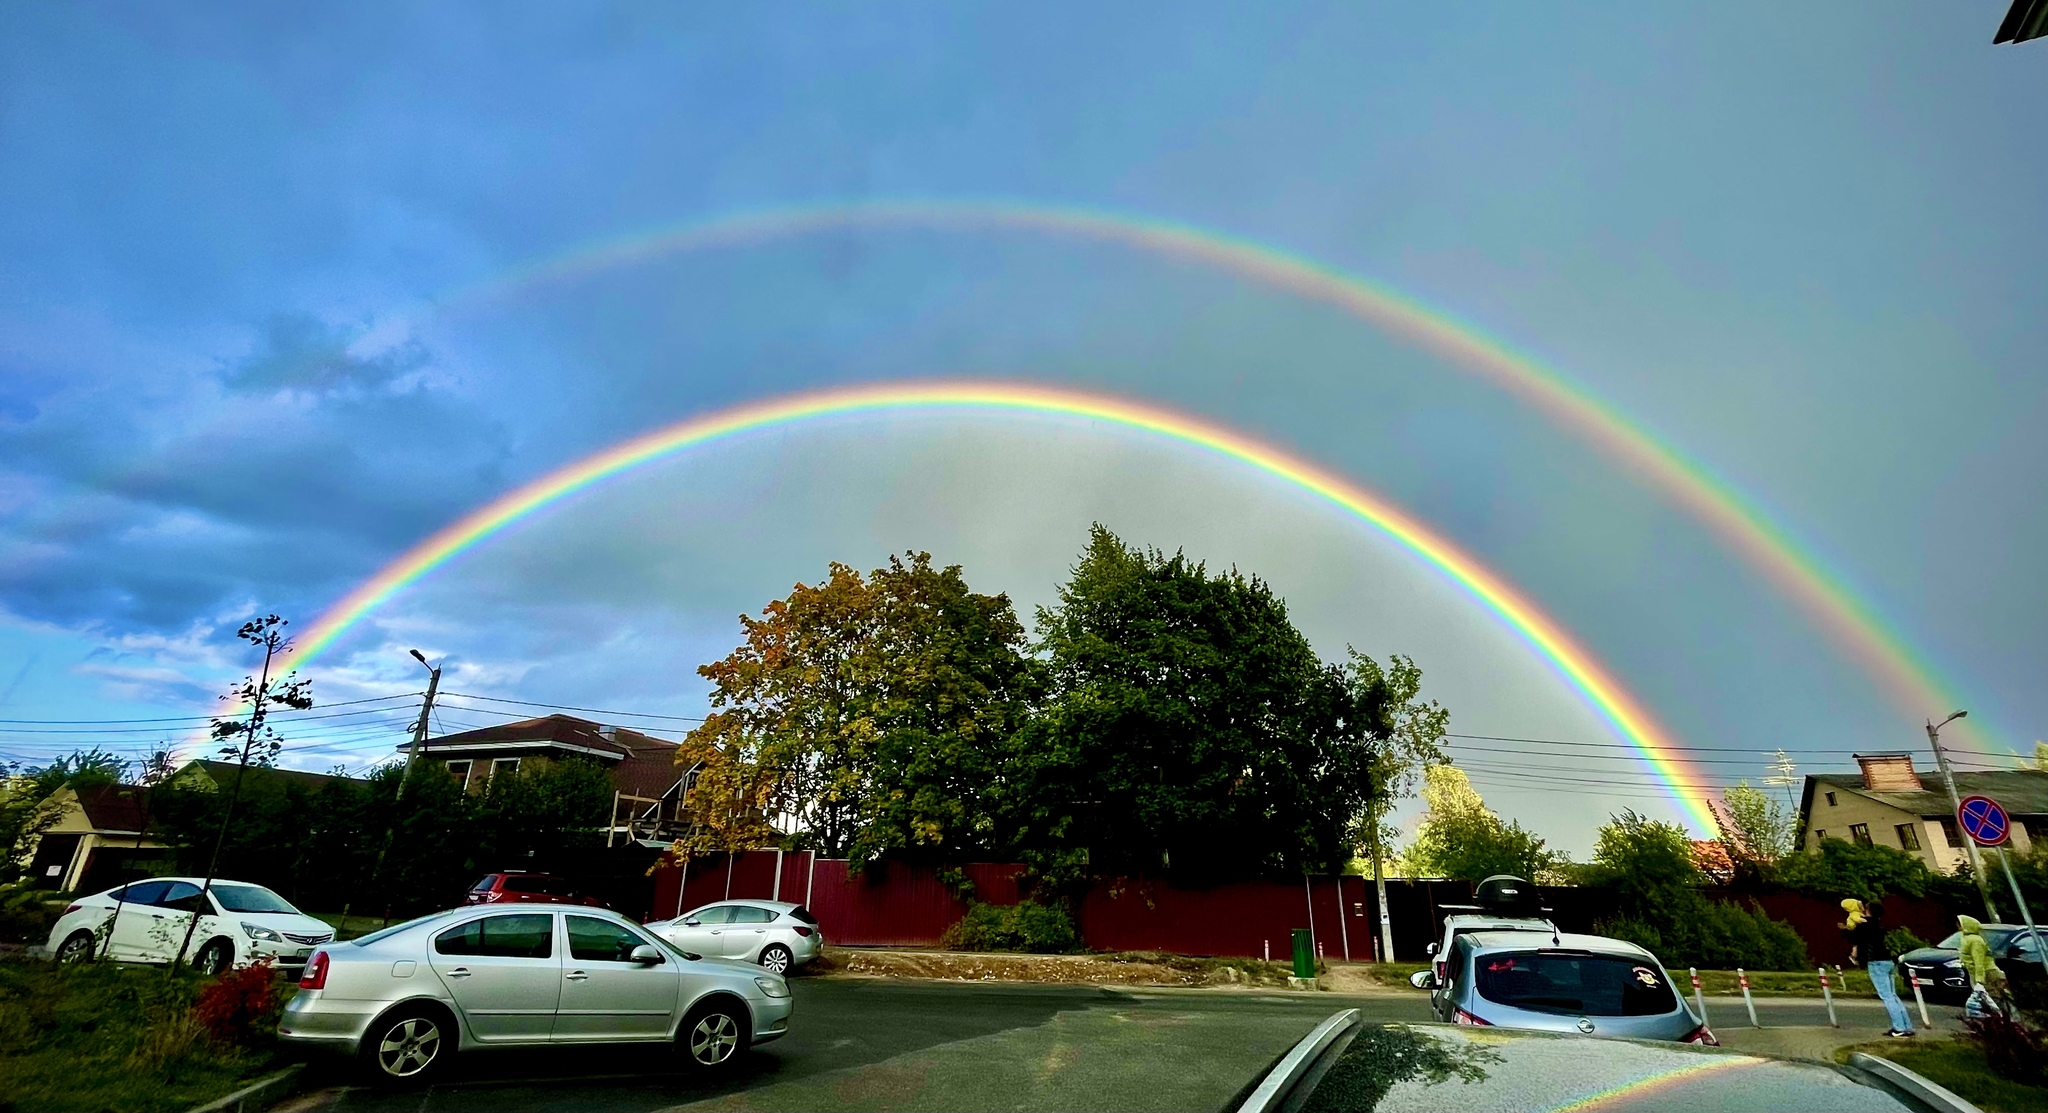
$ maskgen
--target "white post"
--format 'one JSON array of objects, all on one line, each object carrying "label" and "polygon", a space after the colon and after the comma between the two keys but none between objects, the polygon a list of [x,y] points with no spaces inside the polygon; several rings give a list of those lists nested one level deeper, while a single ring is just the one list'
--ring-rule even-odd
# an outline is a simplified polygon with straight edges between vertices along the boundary
[{"label": "white post", "polygon": [[1270,938],[1263,941],[1264,947],[1263,956],[1265,961],[1270,962]]},{"label": "white post", "polygon": [[1751,1024],[1753,1028],[1760,1028],[1761,1026],[1758,1020],[1749,983],[1744,970],[1738,966],[1737,970],[1739,983]]},{"label": "white post", "polygon": [[1923,1027],[1930,1028],[1932,1027],[1922,989],[1922,982],[1920,978],[1909,970],[1908,979],[1911,985]]},{"label": "white post", "polygon": [[1824,966],[1818,968],[1821,987],[1831,1027],[1839,1027],[1836,1011],[1832,996],[1827,970]]},{"label": "white post", "polygon": [[780,848],[776,849],[775,874],[772,888],[771,901],[779,901],[782,881],[782,872],[784,856],[784,850]]},{"label": "white post", "polygon": [[809,856],[809,861],[807,873],[806,898],[805,903],[807,907],[811,904],[814,889],[816,852],[812,850],[807,852]]},{"label": "white post", "polygon": [[1317,945],[1314,919],[1312,889],[1308,875],[1304,873],[1304,888],[1308,919],[1308,928],[1311,937],[1312,951],[1320,958],[1320,949]]},{"label": "white post", "polygon": [[1689,969],[1692,987],[1695,998],[1695,1003],[1701,1025],[1710,1027],[1704,1003],[1701,980],[1696,967]]},{"label": "white post", "polygon": [[1337,908],[1340,926],[1340,935],[1344,957],[1347,962],[1351,961],[1351,954],[1348,941],[1348,918],[1345,912],[1345,905],[1343,885],[1343,875],[1341,874],[1336,878],[1337,896]]}]

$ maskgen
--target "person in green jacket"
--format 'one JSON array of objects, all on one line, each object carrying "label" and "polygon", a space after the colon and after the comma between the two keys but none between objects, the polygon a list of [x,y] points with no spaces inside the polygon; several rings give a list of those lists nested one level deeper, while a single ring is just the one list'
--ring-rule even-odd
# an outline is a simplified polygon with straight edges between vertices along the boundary
[{"label": "person in green jacket", "polygon": [[2003,981],[2004,975],[1993,959],[1989,945],[1983,935],[1981,921],[1967,915],[1958,915],[1958,923],[1961,934],[1958,958],[1971,983],[1971,992],[1964,1005],[1965,1017],[1981,1017],[1998,1007],[1992,995],[1994,986]]}]

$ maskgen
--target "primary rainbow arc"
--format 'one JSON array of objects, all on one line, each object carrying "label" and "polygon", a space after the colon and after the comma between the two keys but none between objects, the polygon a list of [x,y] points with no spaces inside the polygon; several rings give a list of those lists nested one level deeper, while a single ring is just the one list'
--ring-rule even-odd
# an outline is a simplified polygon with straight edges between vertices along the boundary
[{"label": "primary rainbow arc", "polygon": [[[433,313],[680,252],[737,247],[778,239],[860,227],[942,230],[1016,230],[1097,240],[1208,266],[1339,309],[1441,356],[1507,390],[1645,479],[1757,569],[1871,677],[1876,688],[1912,724],[1961,704],[1931,666],[1848,585],[1734,486],[1530,353],[1520,351],[1449,313],[1363,277],[1288,249],[1188,224],[1121,212],[1003,199],[883,199],[774,207],[650,229],[582,247],[518,268],[445,296]],[[1988,750],[1991,739],[1982,721],[1959,722],[1960,734]],[[388,327],[402,331],[403,317]]]},{"label": "primary rainbow arc", "polygon": [[1710,834],[1718,829],[1702,787],[1710,780],[1686,763],[1656,719],[1554,621],[1484,566],[1383,499],[1317,466],[1233,431],[1161,408],[1099,395],[1035,385],[980,381],[919,381],[816,391],[746,404],[682,421],[606,448],[510,491],[428,537],[349,593],[316,620],[299,642],[299,665],[309,665],[359,621],[408,586],[513,523],[607,479],[675,453],[758,430],[829,417],[893,411],[969,411],[1079,417],[1202,449],[1287,482],[1354,516],[1440,572],[1531,646],[1638,754],[1697,829]]}]

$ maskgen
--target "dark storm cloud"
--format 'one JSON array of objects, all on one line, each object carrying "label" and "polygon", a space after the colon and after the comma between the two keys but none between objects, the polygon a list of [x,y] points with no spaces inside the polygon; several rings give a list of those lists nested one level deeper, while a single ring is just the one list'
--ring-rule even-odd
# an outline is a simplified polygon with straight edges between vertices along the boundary
[{"label": "dark storm cloud", "polygon": [[230,370],[223,379],[230,390],[245,392],[292,390],[330,391],[350,387],[377,387],[422,367],[429,361],[427,352],[416,340],[368,357],[355,354],[349,349],[356,336],[304,314],[282,314],[269,321],[266,339],[268,347]]}]

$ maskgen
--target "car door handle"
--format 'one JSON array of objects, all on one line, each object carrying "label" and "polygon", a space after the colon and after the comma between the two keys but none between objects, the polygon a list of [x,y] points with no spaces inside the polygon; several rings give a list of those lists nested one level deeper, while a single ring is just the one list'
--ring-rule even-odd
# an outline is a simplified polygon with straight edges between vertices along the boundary
[{"label": "car door handle", "polygon": [[565,974],[565,979],[579,981],[588,979],[589,975],[585,972],[580,970],[575,970]]},{"label": "car door handle", "polygon": [[470,976],[471,972],[465,967],[457,967],[447,971],[448,977],[459,978],[465,978]]}]

